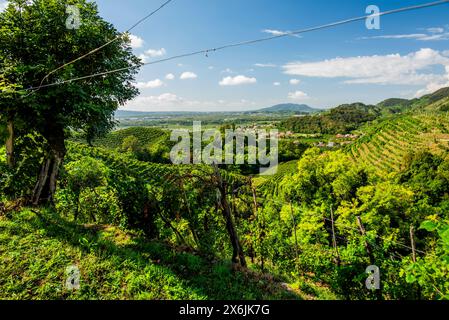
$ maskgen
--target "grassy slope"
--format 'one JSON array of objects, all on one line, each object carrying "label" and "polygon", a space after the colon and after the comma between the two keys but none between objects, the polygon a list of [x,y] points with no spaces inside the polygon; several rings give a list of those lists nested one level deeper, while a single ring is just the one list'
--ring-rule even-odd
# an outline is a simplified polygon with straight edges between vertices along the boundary
[{"label": "grassy slope", "polygon": [[[94,226],[78,225],[61,218],[46,209],[38,214],[25,209],[20,212],[12,213],[7,217],[0,215],[0,299],[296,299],[335,298],[327,289],[306,281],[290,286],[283,285],[272,277],[252,271],[237,272],[232,270],[227,262],[219,261],[213,264],[196,255],[171,248],[165,244],[147,241],[135,234],[124,232],[112,226]],[[69,291],[64,288],[66,267],[77,264],[81,273],[81,287],[79,291]]]}]

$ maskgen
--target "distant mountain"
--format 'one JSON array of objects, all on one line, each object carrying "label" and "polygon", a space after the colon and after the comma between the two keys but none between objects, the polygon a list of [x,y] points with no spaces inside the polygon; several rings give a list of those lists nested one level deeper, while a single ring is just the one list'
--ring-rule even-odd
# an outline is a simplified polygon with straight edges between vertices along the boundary
[{"label": "distant mountain", "polygon": [[430,94],[424,96],[420,98],[420,100],[424,100],[427,102],[433,103],[439,100],[441,100],[449,97],[449,87],[444,87],[446,88],[442,88]]},{"label": "distant mountain", "polygon": [[449,95],[449,87],[445,87],[447,88],[442,88],[430,94],[425,95],[420,98],[416,98],[409,100],[396,98],[388,99],[377,104],[377,107],[381,108],[383,113],[387,112],[392,113],[401,113],[411,109],[419,110],[421,109],[434,110],[438,110],[443,111],[448,109]]},{"label": "distant mountain", "polygon": [[389,108],[398,106],[403,107],[409,107],[414,102],[411,100],[396,98],[390,98],[379,103],[377,106],[383,108]]},{"label": "distant mountain", "polygon": [[254,111],[255,112],[276,113],[312,113],[322,111],[318,109],[315,109],[307,105],[303,104],[296,104],[288,103],[286,104],[280,104],[270,107]]}]

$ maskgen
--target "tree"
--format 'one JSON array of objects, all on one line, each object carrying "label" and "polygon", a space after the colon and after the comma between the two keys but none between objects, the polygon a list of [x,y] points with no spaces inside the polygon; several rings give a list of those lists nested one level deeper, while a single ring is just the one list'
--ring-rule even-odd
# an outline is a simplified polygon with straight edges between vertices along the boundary
[{"label": "tree", "polygon": [[120,150],[124,152],[128,152],[135,153],[139,151],[140,151],[138,138],[133,135],[131,135],[123,139],[123,141]]},{"label": "tree", "polygon": [[[200,196],[201,198],[200,205],[207,202],[207,198],[210,197],[215,200],[216,208],[221,210],[222,215],[224,219],[226,231],[232,247],[232,263],[243,267],[247,266],[244,252],[235,221],[235,208],[229,203],[228,198],[232,191],[238,189],[237,180],[232,183],[233,178],[230,176],[222,175],[227,171],[221,171],[216,164],[212,164],[212,170],[201,167],[194,171],[184,175],[184,178],[197,179],[203,189]],[[188,202],[187,193],[184,193],[184,200],[187,205]],[[183,184],[182,186],[183,191],[185,191]],[[188,193],[192,196],[192,191]],[[186,211],[191,211],[189,207]],[[238,185],[243,186],[242,182]],[[208,229],[207,227],[203,229]]]},{"label": "tree", "polygon": [[0,104],[0,127],[3,127],[4,134],[1,134],[1,138],[5,140],[6,147],[7,163],[10,168],[14,167],[15,162],[14,155],[14,124],[12,120],[14,116],[13,109],[10,107],[19,96],[16,92],[17,86],[13,86],[5,80],[3,75],[0,75],[0,91],[1,95]]},{"label": "tree", "polygon": [[408,264],[401,273],[406,276],[407,283],[418,283],[421,287],[425,296],[432,299],[436,299],[445,300],[449,299],[449,284],[447,280],[449,273],[449,226],[448,221],[432,218],[432,220],[427,220],[421,223],[420,229],[437,235],[437,241],[428,241],[431,245],[431,253],[419,259],[415,262],[407,260]]},{"label": "tree", "polygon": [[[99,16],[96,4],[85,0],[11,0],[6,10],[0,14],[0,66],[5,78],[11,83],[26,88],[39,86],[45,77],[43,84],[60,83],[59,85],[39,89],[28,94],[18,103],[9,107],[9,114],[13,116],[12,121],[24,121],[28,129],[36,132],[45,138],[44,154],[40,173],[32,197],[33,204],[52,200],[56,187],[57,176],[66,152],[65,140],[70,130],[82,130],[89,140],[111,129],[114,125],[113,113],[120,106],[137,95],[138,91],[132,84],[142,61],[133,55],[128,36],[120,34],[114,27]],[[78,29],[68,29],[66,25],[67,16],[66,11],[69,5],[75,5],[80,11],[80,24]],[[50,73],[62,65],[95,49],[113,39],[117,39],[104,48],[74,63]],[[77,81],[63,82],[70,79],[104,72],[121,68],[123,71]]]}]

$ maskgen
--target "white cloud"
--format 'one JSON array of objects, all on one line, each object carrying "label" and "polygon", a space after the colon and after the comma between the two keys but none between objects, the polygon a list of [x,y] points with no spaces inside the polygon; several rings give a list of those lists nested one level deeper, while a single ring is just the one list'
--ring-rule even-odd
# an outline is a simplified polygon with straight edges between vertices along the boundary
[{"label": "white cloud", "polygon": [[299,75],[311,77],[332,78],[343,77],[361,80],[365,80],[369,83],[397,84],[398,80],[403,84],[404,76],[416,76],[418,71],[429,67],[433,65],[441,64],[445,65],[449,63],[449,59],[443,56],[437,51],[430,49],[422,49],[404,56],[399,54],[363,56],[344,58],[337,58],[316,62],[307,63],[295,62],[283,66],[284,72],[290,75]]},{"label": "white cloud", "polygon": [[273,29],[265,29],[261,31],[264,33],[267,33],[272,35],[273,36],[280,36],[287,35],[287,33],[290,37],[301,38],[303,37],[297,34],[288,34],[292,31],[285,31]]},{"label": "white cloud", "polygon": [[289,34],[291,31],[284,31],[273,29],[265,29],[261,31],[264,33],[266,33],[274,36],[278,36],[287,35],[288,33],[289,35],[297,38],[301,38],[301,36],[296,34],[290,34]]},{"label": "white cloud", "polygon": [[288,82],[292,85],[298,85],[301,81],[297,79],[292,79]]},{"label": "white cloud", "polygon": [[131,48],[135,49],[140,48],[143,46],[144,42],[144,40],[138,36],[131,34],[130,33],[129,37],[131,41]]},{"label": "white cloud", "polygon": [[151,58],[157,58],[166,55],[166,50],[163,48],[159,49],[150,49],[144,52],[143,54],[139,55],[139,58],[143,61],[141,62],[145,63],[149,62]]},{"label": "white cloud", "polygon": [[172,93],[165,93],[157,96],[140,96],[131,101],[126,105],[127,109],[139,111],[137,110],[150,110],[155,107],[166,107],[175,106],[180,104],[185,100]]},{"label": "white cloud", "polygon": [[150,49],[146,51],[145,50],[145,55],[150,58],[162,57],[162,56],[166,55],[166,51],[165,48],[160,48],[162,49]]},{"label": "white cloud", "polygon": [[149,62],[149,58],[144,54],[141,54],[137,57],[142,60],[143,63],[145,63]]},{"label": "white cloud", "polygon": [[209,66],[208,69],[210,70],[214,70],[214,66]]},{"label": "white cloud", "polygon": [[257,79],[252,77],[247,77],[243,75],[237,75],[239,76],[231,77],[226,77],[222,79],[219,83],[220,86],[235,86],[249,84],[253,84],[257,83]]},{"label": "white cloud", "polygon": [[401,34],[385,35],[359,38],[359,40],[382,39],[391,39],[395,40],[402,39],[408,39],[420,41],[434,41],[449,40],[449,33],[447,30],[445,33],[445,29],[440,27],[430,28],[424,30],[428,33],[421,33]]},{"label": "white cloud", "polygon": [[426,30],[430,33],[442,33],[444,32],[444,28],[439,27],[435,27],[433,28],[429,28]]},{"label": "white cloud", "polygon": [[137,88],[142,89],[151,89],[158,88],[164,86],[164,82],[159,79],[156,79],[151,81],[145,82],[138,82],[136,85]]},{"label": "white cloud", "polygon": [[360,38],[361,40],[378,39],[420,39],[424,38],[428,36],[429,35],[421,33],[418,33],[414,34],[405,34],[389,35],[385,35],[368,37],[364,37]]},{"label": "white cloud", "polygon": [[227,68],[223,70],[222,69],[221,73],[227,73],[231,74],[236,73],[234,71],[229,68]]},{"label": "white cloud", "polygon": [[165,79],[170,80],[174,80],[175,79],[175,75],[171,73],[167,74],[165,77]]},{"label": "white cloud", "polygon": [[279,86],[282,84],[279,82],[274,82],[273,85],[275,86]]},{"label": "white cloud", "polygon": [[424,95],[432,93],[442,88],[447,87],[449,86],[449,78],[448,81],[445,83],[437,82],[433,82],[429,83],[426,87],[417,91],[414,97],[417,98],[418,98]]},{"label": "white cloud", "polygon": [[262,32],[270,34],[276,36],[281,35],[285,35],[286,33],[287,32],[278,30],[270,29],[265,29],[263,30],[262,31]]},{"label": "white cloud", "polygon": [[196,79],[198,77],[195,73],[191,72],[183,72],[180,77],[181,80],[192,79]]},{"label": "white cloud", "polygon": [[205,100],[201,100],[187,99],[179,96],[173,93],[165,93],[160,95],[144,96],[140,96],[127,103],[122,109],[140,111],[202,111],[200,110],[209,111],[222,111],[225,105],[227,110],[231,108],[240,111],[244,108],[255,105],[255,102],[244,99],[236,101],[227,101],[222,99],[209,101]]},{"label": "white cloud", "polygon": [[294,100],[305,100],[309,98],[307,94],[305,92],[301,91],[294,91],[296,92],[291,92],[288,94],[288,98]]},{"label": "white cloud", "polygon": [[0,12],[4,10],[7,6],[7,1],[3,0],[0,0]]},{"label": "white cloud", "polygon": [[[283,66],[284,72],[290,75],[298,75],[310,77],[329,78],[348,78],[344,83],[351,84],[405,85],[409,85],[424,86],[429,89],[449,85],[449,58],[444,56],[438,51],[427,48],[405,55],[395,54],[351,57],[345,58],[336,58],[322,61],[305,63],[299,62],[293,62]],[[439,66],[445,68],[447,74],[435,73],[431,73],[432,69]]]},{"label": "white cloud", "polygon": [[257,63],[255,64],[254,65],[254,66],[262,68],[272,68],[276,67],[276,65],[271,63],[265,63],[267,64],[261,63]]},{"label": "white cloud", "polygon": [[449,40],[449,32],[445,32],[447,33],[436,34],[430,35],[417,40],[424,41],[436,41],[445,40]]}]

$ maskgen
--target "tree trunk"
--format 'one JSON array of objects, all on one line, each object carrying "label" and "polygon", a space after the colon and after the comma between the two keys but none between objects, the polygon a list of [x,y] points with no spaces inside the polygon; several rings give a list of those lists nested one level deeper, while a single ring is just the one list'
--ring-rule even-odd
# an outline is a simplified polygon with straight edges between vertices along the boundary
[{"label": "tree trunk", "polygon": [[243,250],[232,218],[232,214],[231,209],[226,197],[227,197],[226,187],[219,172],[217,167],[214,166],[215,175],[218,180],[218,184],[217,186],[220,193],[220,203],[226,223],[226,228],[229,235],[233,250],[232,262],[235,264],[239,264],[243,267],[247,266]]},{"label": "tree trunk", "polygon": [[232,219],[232,215],[231,210],[229,204],[226,199],[222,194],[221,200],[221,204],[223,209],[223,213],[226,221],[226,226],[231,242],[233,249],[232,263],[239,263],[241,266],[246,267],[246,262],[244,254],[240,243],[239,238]]},{"label": "tree trunk", "polygon": [[259,235],[258,236],[260,252],[261,265],[261,269],[262,273],[263,273],[265,269],[264,252],[264,247],[263,243],[264,239],[264,221],[259,221],[258,209],[257,196],[256,190],[251,179],[251,183],[250,181],[253,196],[254,212],[254,216],[256,220]]},{"label": "tree trunk", "polygon": [[15,137],[14,132],[14,124],[12,120],[11,118],[7,123],[8,137],[6,141],[6,145],[7,163],[10,168],[12,168],[15,166],[14,147],[14,141]]},{"label": "tree trunk", "polygon": [[38,205],[42,203],[53,203],[54,195],[56,191],[58,175],[66,153],[64,133],[63,129],[58,127],[54,128],[48,128],[47,134],[44,136],[48,142],[49,150],[46,157],[44,160],[39,177],[34,189],[32,200],[33,205]]}]

